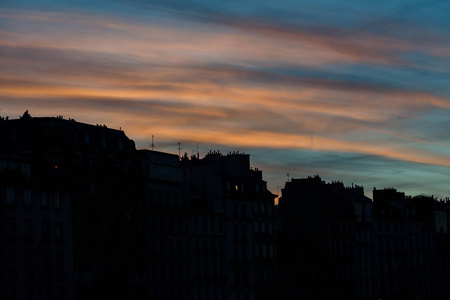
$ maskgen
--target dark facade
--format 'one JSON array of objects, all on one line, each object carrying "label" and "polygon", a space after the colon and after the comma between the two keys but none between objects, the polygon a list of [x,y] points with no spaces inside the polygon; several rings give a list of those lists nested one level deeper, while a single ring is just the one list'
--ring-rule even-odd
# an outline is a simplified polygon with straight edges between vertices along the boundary
[{"label": "dark facade", "polygon": [[279,206],[281,226],[278,236],[280,293],[283,299],[297,298],[302,299],[312,298],[319,299],[445,299],[448,295],[448,286],[445,282],[448,277],[448,202],[439,202],[432,197],[424,196],[408,197],[394,189],[373,190],[373,201],[366,197],[361,186],[345,188],[341,182],[326,184],[318,176],[302,179],[294,179],[286,184]]},{"label": "dark facade", "polygon": [[73,299],[74,290],[73,269],[74,271],[71,208],[71,199],[69,194],[57,184],[37,184],[31,180],[32,173],[30,163],[22,163],[12,160],[0,160],[0,198],[1,202],[0,215],[2,233],[1,238],[1,268],[2,296],[8,299],[48,299],[55,296],[61,299]]},{"label": "dark facade", "polygon": [[197,281],[201,286],[198,290],[197,299],[276,299],[276,267],[274,217],[274,195],[267,190],[266,182],[262,180],[262,171],[251,169],[249,155],[236,152],[223,155],[218,152],[211,152],[201,160],[194,158],[190,160],[184,159],[185,168],[190,179],[192,193],[196,198],[197,205],[194,211],[194,231],[198,243],[194,248],[197,253],[207,253],[206,258],[201,256],[197,262],[196,273],[201,279]]},{"label": "dark facade", "polygon": [[[370,200],[357,190],[353,189],[346,189],[340,181],[329,184],[324,183],[319,176],[302,179],[293,179],[287,182],[279,203],[280,209],[280,216],[282,224],[278,246],[279,252],[279,260],[280,292],[283,299],[295,298],[300,299],[358,299],[358,287],[370,279],[365,277],[371,275],[364,271],[369,267],[358,259],[358,254],[361,250],[356,248],[362,244],[362,236],[366,234],[366,229],[370,230]],[[358,201],[358,209],[368,205],[369,210],[364,210],[355,211],[355,205]]]},{"label": "dark facade", "polygon": [[251,168],[249,155],[237,152],[228,153],[210,152],[204,157],[185,157],[151,150],[136,150],[134,143],[120,130],[110,129],[103,125],[95,126],[61,118],[33,118],[27,112],[18,120],[0,120],[0,299],[314,299],[446,299],[450,297],[450,200],[440,201],[428,196],[409,197],[393,189],[373,190],[373,201],[365,196],[362,186],[345,187],[342,182],[325,183],[319,176],[292,180],[286,183],[278,206],[273,205],[275,196],[268,189],[260,170]]},{"label": "dark facade", "polygon": [[104,126],[93,126],[59,118],[32,118],[26,114],[19,120],[0,121],[0,158],[2,162],[2,209],[8,237],[4,236],[3,255],[8,258],[8,267],[4,268],[6,287],[5,298],[10,299],[130,299],[142,295],[144,272],[144,250],[143,220],[140,216],[143,202],[142,178],[139,174],[137,154],[132,141],[128,139],[122,131],[109,129]]},{"label": "dark facade", "polygon": [[374,214],[376,226],[378,280],[380,297],[388,299],[429,299],[437,295],[436,284],[438,280],[436,254],[436,235],[434,215],[434,206],[435,200],[431,197],[422,196],[408,197],[394,189],[373,190],[374,206]]},{"label": "dark facade", "polygon": [[182,170],[179,157],[176,155],[154,151],[144,150],[139,150],[142,161],[143,171],[146,177],[145,202],[144,214],[146,233],[146,264],[148,275],[147,286],[149,299],[193,299],[193,291],[194,275],[192,255],[193,251],[192,226],[192,215],[190,207],[190,199],[187,192],[182,175]]},{"label": "dark facade", "polygon": [[449,199],[442,200],[444,201],[435,202],[435,212],[436,234],[436,249],[437,271],[438,278],[436,286],[437,292],[437,298],[444,299],[450,298],[450,287],[448,283],[450,280],[450,203]]}]

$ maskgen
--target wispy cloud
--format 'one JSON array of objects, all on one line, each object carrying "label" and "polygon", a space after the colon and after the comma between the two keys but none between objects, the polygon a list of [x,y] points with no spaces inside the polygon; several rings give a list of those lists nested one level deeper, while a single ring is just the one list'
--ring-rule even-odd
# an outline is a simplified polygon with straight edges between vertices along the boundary
[{"label": "wispy cloud", "polygon": [[[315,21],[311,15],[302,21],[295,21],[296,10],[285,20],[279,15],[280,7],[272,12],[259,8],[252,14],[250,7],[242,7],[240,12],[229,6],[222,9],[200,1],[194,2],[197,8],[182,12],[186,1],[176,1],[172,6],[137,3],[145,12],[130,14],[133,9],[124,4],[126,12],[115,11],[104,13],[83,8],[44,10],[11,8],[0,11],[0,90],[2,115],[18,115],[28,108],[35,115],[66,115],[85,122],[106,123],[116,128],[121,127],[142,146],[155,134],[166,140],[182,140],[207,144],[282,151],[293,153],[315,152],[325,159],[330,154],[372,161],[400,161],[417,166],[450,166],[450,155],[441,149],[448,146],[443,129],[437,130],[439,123],[428,120],[446,115],[450,109],[450,95],[446,83],[450,73],[437,62],[449,62],[449,40],[445,33],[429,26],[421,27],[408,20],[385,16],[375,25],[376,15],[362,26],[352,26],[334,21]],[[353,163],[354,173],[368,176]],[[329,162],[337,168],[344,169],[342,164]],[[409,30],[421,32],[420,36],[412,35]],[[336,19],[349,20],[349,14]],[[267,164],[268,168],[276,169],[275,165]],[[351,22],[361,22],[356,16]]]}]

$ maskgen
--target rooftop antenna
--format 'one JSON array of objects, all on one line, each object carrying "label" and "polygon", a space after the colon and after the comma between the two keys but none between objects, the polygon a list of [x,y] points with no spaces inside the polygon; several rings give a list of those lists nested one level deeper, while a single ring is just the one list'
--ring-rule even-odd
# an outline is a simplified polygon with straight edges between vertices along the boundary
[{"label": "rooftop antenna", "polygon": [[153,152],[154,149],[154,135],[152,135],[152,141],[151,148]]},{"label": "rooftop antenna", "polygon": [[197,143],[197,157],[199,160],[199,143]]},{"label": "rooftop antenna", "polygon": [[179,141],[178,145],[179,155],[180,158],[181,156],[181,151],[182,147],[181,149],[181,144]]}]

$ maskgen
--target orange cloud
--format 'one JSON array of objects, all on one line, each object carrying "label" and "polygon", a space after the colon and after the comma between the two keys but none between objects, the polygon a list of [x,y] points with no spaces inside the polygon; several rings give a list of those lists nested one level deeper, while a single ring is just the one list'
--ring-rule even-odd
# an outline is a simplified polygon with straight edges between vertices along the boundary
[{"label": "orange cloud", "polygon": [[[6,103],[2,103],[2,113],[28,109],[35,115],[66,115],[89,123],[106,123],[114,128],[123,127],[132,139],[148,140],[155,134],[174,140],[180,139],[238,146],[301,149],[324,151],[358,152],[413,162],[449,166],[449,157],[420,149],[402,146],[404,142],[425,143],[413,135],[403,125],[402,120],[416,118],[430,108],[450,109],[449,99],[422,92],[374,84],[308,76],[310,68],[324,68],[328,65],[361,62],[392,64],[404,63],[391,54],[408,50],[411,43],[354,30],[348,37],[338,32],[317,31],[241,22],[230,24],[214,24],[207,28],[184,21],[177,21],[187,26],[180,28],[178,24],[151,22],[146,23],[128,22],[105,16],[94,16],[70,13],[25,12],[1,13],[0,18],[11,24],[0,40],[2,55],[0,77],[0,94]],[[275,66],[302,66],[306,70],[301,77],[271,70]],[[62,31],[60,24],[67,24]]]}]

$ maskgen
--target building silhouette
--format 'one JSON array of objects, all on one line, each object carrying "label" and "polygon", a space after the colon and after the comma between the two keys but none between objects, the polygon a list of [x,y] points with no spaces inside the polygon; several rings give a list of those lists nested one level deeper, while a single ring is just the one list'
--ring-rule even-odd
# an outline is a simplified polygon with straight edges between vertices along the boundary
[{"label": "building silhouette", "polygon": [[194,157],[189,161],[186,155],[183,161],[190,182],[194,206],[193,211],[195,216],[193,230],[197,240],[194,244],[194,252],[198,254],[196,262],[197,288],[196,299],[275,299],[276,293],[276,267],[274,217],[274,195],[267,190],[266,182],[262,180],[262,174],[260,170],[250,168],[250,155],[236,152],[223,155],[218,152],[210,152],[202,160]]},{"label": "building silhouette", "polygon": [[144,264],[145,250],[142,211],[144,190],[139,170],[139,159],[133,142],[121,131],[81,123],[61,118],[32,118],[26,113],[20,120],[0,120],[0,152],[2,181],[1,185],[2,240],[2,260],[8,263],[2,268],[5,299],[132,299],[143,293],[145,274]]},{"label": "building silhouette", "polygon": [[374,213],[376,229],[376,248],[378,255],[377,259],[379,292],[382,297],[388,299],[428,299],[436,295],[437,272],[436,249],[436,235],[434,215],[434,206],[435,202],[433,198],[424,196],[408,197],[394,189],[375,190],[373,191],[374,205]]},{"label": "building silhouette", "polygon": [[142,161],[142,167],[146,180],[144,213],[146,237],[146,265],[148,277],[146,283],[149,299],[194,299],[194,276],[193,263],[192,215],[190,199],[188,192],[185,188],[179,157],[175,155],[156,151],[139,150]]},{"label": "building silhouette", "polygon": [[373,201],[364,195],[364,187],[356,186],[347,187],[340,181],[326,183],[318,176],[286,181],[278,206],[274,205],[275,195],[268,190],[261,171],[250,166],[250,155],[237,152],[222,154],[218,151],[211,151],[204,157],[172,154],[151,150],[137,150],[134,143],[123,131],[108,128],[104,125],[90,125],[58,117],[33,118],[27,112],[18,120],[0,119],[0,299],[233,299],[449,299],[450,293],[450,200],[441,201],[425,195],[410,197],[392,188],[373,190]]},{"label": "building silhouette", "polygon": [[[279,253],[279,276],[281,299],[365,299],[364,292],[359,291],[360,286],[365,286],[373,277],[371,272],[372,262],[359,259],[358,254],[371,246],[363,243],[361,239],[371,235],[371,215],[370,200],[363,195],[359,189],[345,188],[341,182],[325,183],[317,176],[300,179],[293,179],[287,183],[282,191],[282,197],[279,202],[281,223],[280,237],[278,245]],[[366,292],[369,297],[371,292]]]}]

